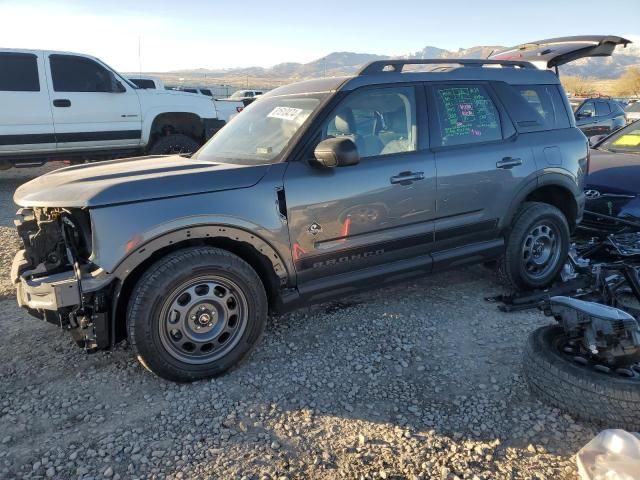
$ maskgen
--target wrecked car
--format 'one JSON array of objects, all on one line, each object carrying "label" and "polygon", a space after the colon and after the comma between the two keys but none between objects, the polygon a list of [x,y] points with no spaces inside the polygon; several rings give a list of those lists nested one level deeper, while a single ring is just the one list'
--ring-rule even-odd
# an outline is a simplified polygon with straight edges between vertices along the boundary
[{"label": "wrecked car", "polygon": [[588,176],[586,182],[586,210],[590,213],[583,218],[580,229],[588,233],[615,233],[633,226],[634,222],[640,224],[640,122],[635,122],[608,136],[597,137],[592,141],[593,147],[591,151]]},{"label": "wrecked car", "polygon": [[[248,355],[263,334],[268,312],[280,312],[347,293],[469,263],[494,261],[502,278],[515,289],[542,288],[552,283],[565,264],[572,232],[582,217],[588,154],[588,140],[578,128],[557,75],[520,60],[384,60],[371,63],[354,76],[313,80],[281,87],[262,96],[192,156],[153,157],[71,167],[51,172],[18,188],[13,199],[22,207],[15,222],[24,245],[11,267],[19,304],[34,316],[69,329],[79,345],[89,350],[109,348],[127,338],[142,364],[157,375],[175,381],[190,381],[222,374]],[[436,67],[431,71],[410,71],[415,67]]]}]

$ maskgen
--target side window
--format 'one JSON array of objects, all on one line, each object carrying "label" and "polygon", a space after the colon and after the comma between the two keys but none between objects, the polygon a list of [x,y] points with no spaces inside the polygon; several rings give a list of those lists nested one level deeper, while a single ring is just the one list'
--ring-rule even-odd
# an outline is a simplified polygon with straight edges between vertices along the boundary
[{"label": "side window", "polygon": [[594,102],[586,102],[578,109],[577,114],[578,116],[585,117],[591,117],[595,116],[595,107]]},{"label": "side window", "polygon": [[35,92],[40,91],[37,61],[36,55],[10,52],[0,53],[0,91],[12,91]]},{"label": "side window", "polygon": [[610,114],[611,110],[608,103],[607,102],[599,101],[600,102],[596,102],[596,116],[606,116]]},{"label": "side window", "polygon": [[568,128],[570,124],[562,98],[556,86],[552,85],[521,85],[514,87],[519,93],[536,111],[542,118],[544,129],[564,128]]},{"label": "side window", "polygon": [[137,86],[142,89],[153,89],[157,88],[153,80],[147,79],[136,79],[134,78],[129,80],[134,83]]},{"label": "side window", "polygon": [[54,54],[49,56],[52,76],[53,89],[58,92],[110,92],[114,91],[114,78],[111,72],[96,62],[87,58],[70,55],[62,55]]},{"label": "side window", "polygon": [[498,111],[486,88],[482,85],[471,85],[465,86],[458,85],[454,86],[433,86],[433,92],[435,103],[435,114],[436,118],[435,127],[436,134],[434,140],[435,146],[451,146],[502,140],[502,130]]},{"label": "side window", "polygon": [[212,96],[212,94],[211,90],[207,89],[202,89],[200,90],[202,94],[208,96]]},{"label": "side window", "polygon": [[322,139],[333,137],[344,137],[351,138],[358,148],[361,158],[415,151],[417,149],[415,92],[413,87],[389,87],[386,88],[367,89],[353,92],[340,104],[323,128]]}]

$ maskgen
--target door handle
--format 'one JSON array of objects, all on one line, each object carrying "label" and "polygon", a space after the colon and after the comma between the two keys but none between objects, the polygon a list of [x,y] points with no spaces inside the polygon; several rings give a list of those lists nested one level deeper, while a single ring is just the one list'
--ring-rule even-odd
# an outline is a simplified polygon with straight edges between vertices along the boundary
[{"label": "door handle", "polygon": [[70,100],[66,99],[56,99],[54,100],[53,101],[53,105],[56,107],[69,107],[72,105],[71,104]]},{"label": "door handle", "polygon": [[523,164],[521,158],[508,157],[504,157],[503,159],[497,162],[496,163],[496,168],[507,169],[513,168],[514,166],[518,166]]},{"label": "door handle", "polygon": [[401,172],[397,175],[390,178],[390,183],[394,184],[398,184],[407,185],[412,183],[415,181],[424,180],[424,172],[416,172],[404,171],[406,172]]}]

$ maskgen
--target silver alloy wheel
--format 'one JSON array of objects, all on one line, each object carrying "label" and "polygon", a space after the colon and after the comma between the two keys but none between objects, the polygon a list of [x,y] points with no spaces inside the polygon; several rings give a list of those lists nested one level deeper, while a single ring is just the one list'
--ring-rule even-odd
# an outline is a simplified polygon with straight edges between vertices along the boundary
[{"label": "silver alloy wheel", "polygon": [[244,292],[233,282],[226,278],[211,275],[196,278],[182,284],[169,294],[161,309],[159,325],[159,332],[162,343],[168,353],[179,361],[191,364],[205,364],[219,359],[231,351],[238,343],[247,326],[248,304]]},{"label": "silver alloy wheel", "polygon": [[533,226],[527,235],[523,244],[522,251],[522,260],[526,274],[535,279],[544,277],[556,267],[561,254],[561,236],[556,226],[550,222],[542,222]]}]

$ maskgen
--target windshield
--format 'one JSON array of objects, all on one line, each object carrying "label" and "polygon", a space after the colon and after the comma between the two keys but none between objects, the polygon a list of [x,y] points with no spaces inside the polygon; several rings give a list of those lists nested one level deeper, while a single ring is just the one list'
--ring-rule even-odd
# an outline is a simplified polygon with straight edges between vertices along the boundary
[{"label": "windshield", "polygon": [[254,102],[235,117],[193,156],[199,160],[213,161],[225,163],[254,164],[274,163],[292,138],[322,101],[327,94],[314,94],[271,97],[264,97],[259,101]]},{"label": "windshield", "polygon": [[608,150],[614,152],[640,153],[640,121],[637,121],[613,134],[604,141],[598,148]]}]

